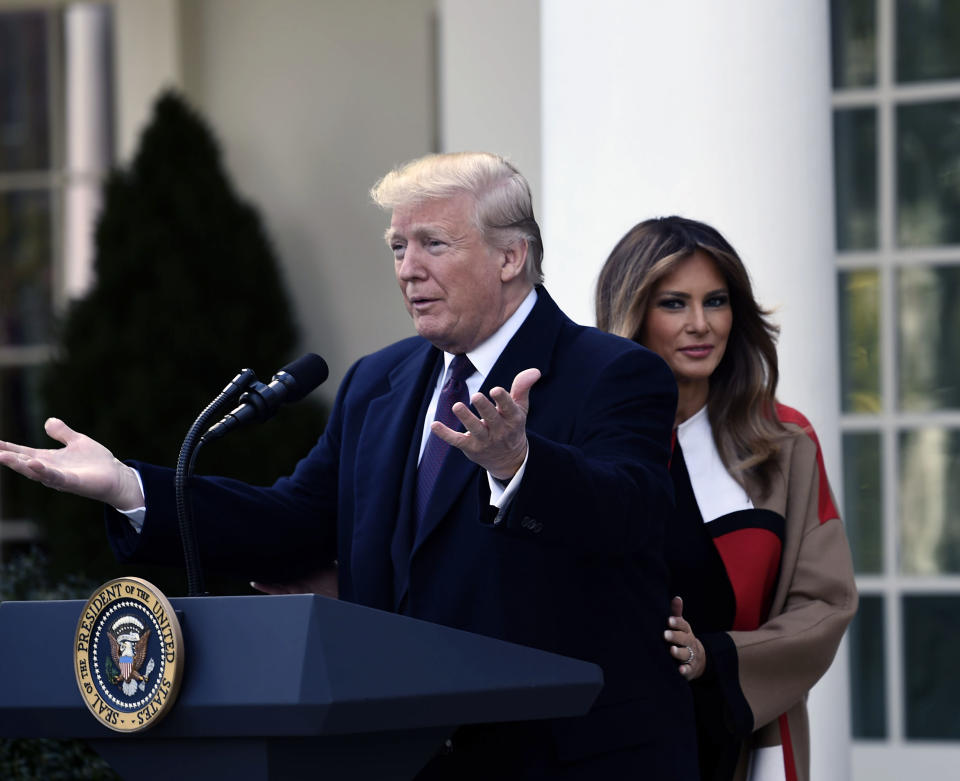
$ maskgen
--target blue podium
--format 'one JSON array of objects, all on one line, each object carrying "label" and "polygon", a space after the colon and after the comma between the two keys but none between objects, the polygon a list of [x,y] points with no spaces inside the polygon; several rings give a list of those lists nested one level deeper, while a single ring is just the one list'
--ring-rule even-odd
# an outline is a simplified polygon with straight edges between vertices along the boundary
[{"label": "blue podium", "polygon": [[170,598],[183,629],[185,670],[181,692],[171,712],[155,727],[133,735],[112,732],[88,713],[73,675],[73,642],[83,600],[0,603],[0,736],[80,738],[91,744],[123,777],[143,781],[174,778],[273,779],[321,777],[328,781],[411,779],[456,728],[462,724],[576,716],[587,712],[602,687],[602,673],[597,665],[397,615],[314,595]]}]

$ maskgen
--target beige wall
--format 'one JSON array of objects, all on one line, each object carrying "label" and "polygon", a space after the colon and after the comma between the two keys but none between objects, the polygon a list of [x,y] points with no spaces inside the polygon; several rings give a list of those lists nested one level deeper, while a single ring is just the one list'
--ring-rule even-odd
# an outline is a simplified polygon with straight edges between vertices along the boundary
[{"label": "beige wall", "polygon": [[[220,140],[226,165],[239,191],[259,208],[282,264],[302,333],[302,348],[326,357],[332,373],[322,392],[330,400],[349,364],[359,356],[413,332],[393,279],[392,262],[381,237],[389,219],[369,202],[368,188],[393,165],[429,151],[434,132],[432,0],[116,0],[118,41],[121,150],[134,139],[151,99],[143,96],[169,83],[182,85],[194,106],[209,120]],[[148,63],[131,43],[149,39]]]},{"label": "beige wall", "polygon": [[499,153],[515,164],[527,179],[533,192],[535,214],[541,218],[541,95],[540,0],[439,0],[441,32],[439,87],[441,115],[439,119],[440,139],[444,151],[487,151]]}]

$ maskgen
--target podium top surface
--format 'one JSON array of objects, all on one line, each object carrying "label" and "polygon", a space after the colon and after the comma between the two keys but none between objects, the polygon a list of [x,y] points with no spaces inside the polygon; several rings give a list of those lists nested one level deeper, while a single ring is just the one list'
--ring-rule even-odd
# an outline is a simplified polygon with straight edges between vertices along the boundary
[{"label": "podium top surface", "polygon": [[[182,690],[169,716],[145,734],[154,737],[334,735],[497,721],[565,717],[586,713],[602,687],[602,672],[594,664],[378,610],[313,595],[254,596],[171,598],[183,628],[185,669]],[[115,737],[87,711],[73,675],[74,637],[84,600],[0,603],[0,737]]]}]

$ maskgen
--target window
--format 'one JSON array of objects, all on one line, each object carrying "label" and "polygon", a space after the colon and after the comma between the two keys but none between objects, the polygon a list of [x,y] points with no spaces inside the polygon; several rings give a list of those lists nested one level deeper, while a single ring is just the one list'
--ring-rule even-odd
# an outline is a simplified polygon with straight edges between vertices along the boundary
[{"label": "window", "polygon": [[943,0],[831,0],[837,251],[845,514],[863,603],[850,632],[852,718],[856,750],[866,745],[906,748],[936,744],[960,760],[960,687],[952,684],[944,648],[954,643],[960,624],[960,3]]},{"label": "window", "polygon": [[[29,5],[0,13],[0,430],[4,439],[15,441],[38,440],[42,435],[42,416],[37,393],[40,369],[49,358],[55,313],[71,294],[82,292],[92,253],[92,225],[98,206],[100,180],[109,164],[110,137],[109,4],[77,3],[68,5]],[[0,557],[33,537],[34,529],[27,516],[23,480],[4,469],[0,474]]]}]

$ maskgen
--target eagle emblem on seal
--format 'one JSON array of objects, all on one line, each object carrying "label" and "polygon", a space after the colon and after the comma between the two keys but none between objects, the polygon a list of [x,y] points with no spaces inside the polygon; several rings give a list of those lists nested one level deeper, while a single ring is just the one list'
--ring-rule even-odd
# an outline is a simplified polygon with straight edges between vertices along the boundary
[{"label": "eagle emblem on seal", "polygon": [[118,618],[107,633],[111,647],[111,656],[115,667],[110,670],[110,681],[121,688],[126,695],[133,695],[139,687],[142,691],[155,663],[150,660],[145,671],[140,673],[146,659],[150,632],[138,619],[132,616]]}]

